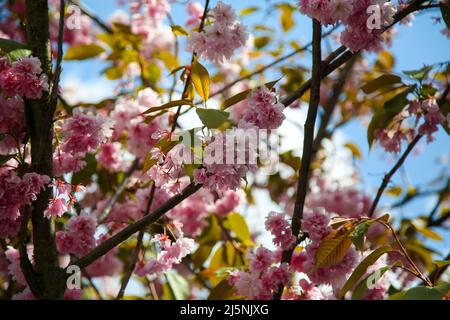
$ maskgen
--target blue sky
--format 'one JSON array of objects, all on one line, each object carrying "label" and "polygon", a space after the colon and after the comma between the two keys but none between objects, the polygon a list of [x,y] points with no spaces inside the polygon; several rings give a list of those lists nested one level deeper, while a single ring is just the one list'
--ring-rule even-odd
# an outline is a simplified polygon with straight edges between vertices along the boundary
[{"label": "blue sky", "polygon": [[[444,26],[434,24],[432,17],[439,16],[439,11],[433,11],[429,13],[422,13],[416,17],[412,27],[402,26],[398,27],[398,34],[394,41],[392,51],[396,57],[396,71],[417,69],[424,65],[450,60],[450,40],[441,35],[440,31]],[[368,192],[376,190],[382,179],[384,173],[392,166],[393,158],[385,155],[376,148],[369,153],[366,137],[366,128],[359,122],[354,122],[343,129],[341,133],[342,139],[354,142],[359,146],[364,156],[363,160],[357,162],[364,185]],[[415,185],[426,183],[438,176],[445,170],[448,177],[450,172],[449,164],[439,164],[438,159],[449,155],[450,141],[447,134],[441,130],[436,136],[437,141],[429,145],[422,143],[423,152],[418,156],[414,156],[407,160],[405,167],[409,180]],[[91,101],[113,95],[113,85],[101,76],[100,71],[105,66],[95,60],[95,62],[71,63],[65,63],[64,68],[63,85],[70,83],[79,85],[84,88],[80,93],[84,93],[84,100]],[[84,3],[101,17],[106,20],[117,9],[116,0],[85,0]],[[295,29],[288,37],[299,40],[304,44],[311,36],[310,20],[297,13],[296,18],[297,23]],[[396,214],[411,216],[427,213],[434,204],[435,199],[431,197],[414,202]],[[278,16],[267,19],[262,12],[245,17],[243,23],[264,23],[279,30]],[[241,1],[229,0],[224,2],[231,4],[238,11],[244,7],[256,5],[264,6],[265,1],[257,0],[249,0]],[[172,13],[176,23],[182,25],[187,17],[183,6],[174,4]],[[402,173],[395,175],[394,181],[403,184]],[[389,203],[396,200],[388,197],[383,197],[382,202]],[[436,243],[430,243],[431,246],[442,249],[442,244]],[[305,64],[308,65],[309,54],[303,58]],[[450,235],[447,233],[445,242],[450,244]],[[299,116],[299,123],[302,117],[301,112],[291,114]],[[213,6],[217,1],[212,1]],[[293,4],[297,1],[289,1]]]}]

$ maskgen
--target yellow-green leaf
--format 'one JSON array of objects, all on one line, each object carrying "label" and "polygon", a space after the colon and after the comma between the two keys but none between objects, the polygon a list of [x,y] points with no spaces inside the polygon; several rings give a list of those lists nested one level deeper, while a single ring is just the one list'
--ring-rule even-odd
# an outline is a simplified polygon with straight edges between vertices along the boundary
[{"label": "yellow-green leaf", "polygon": [[209,98],[210,92],[210,77],[208,72],[206,68],[197,61],[195,61],[192,67],[191,74],[191,79],[196,91],[201,98],[206,102]]},{"label": "yellow-green leaf", "polygon": [[316,257],[316,262],[314,270],[321,267],[329,267],[338,264],[344,257],[352,244],[352,242],[347,233],[340,234],[339,232],[336,237],[332,232],[331,236],[325,238],[320,244],[317,250]]},{"label": "yellow-green leaf", "polygon": [[415,229],[424,236],[430,239],[438,241],[441,241],[442,239],[441,235],[440,235],[434,231],[426,227],[421,225],[420,222],[416,221],[412,221],[412,223]]},{"label": "yellow-green leaf", "polygon": [[384,254],[394,250],[389,246],[383,246],[376,249],[365,258],[355,269],[350,277],[344,285],[341,290],[339,294],[340,299],[344,298],[345,294],[355,286],[357,282],[366,272],[368,268],[372,265]]},{"label": "yellow-green leaf", "polygon": [[231,286],[229,284],[227,279],[224,279],[212,289],[208,297],[208,300],[227,300],[231,298],[232,298],[235,293],[235,289]]},{"label": "yellow-green leaf", "polygon": [[105,51],[106,50],[102,47],[98,45],[94,44],[88,44],[84,45],[78,45],[70,47],[68,49],[64,57],[65,60],[83,60],[95,57],[99,55]]},{"label": "yellow-green leaf", "polygon": [[251,236],[247,223],[243,216],[238,213],[231,213],[227,218],[230,230],[234,232],[237,238],[244,244],[248,246],[252,246]]},{"label": "yellow-green leaf", "polygon": [[241,10],[240,13],[241,16],[245,16],[255,12],[259,10],[259,8],[254,6],[250,7],[248,7]]},{"label": "yellow-green leaf", "polygon": [[166,69],[170,70],[175,69],[179,67],[179,63],[178,58],[169,51],[161,51],[157,53],[156,52],[155,57],[163,62]]},{"label": "yellow-green leaf", "polygon": [[190,35],[188,33],[182,26],[178,25],[172,25],[171,28],[173,33],[180,36],[186,36]]},{"label": "yellow-green leaf", "polygon": [[296,7],[293,5],[289,3],[281,3],[277,5],[277,6],[280,11],[280,20],[282,27],[283,31],[286,32],[293,28],[295,24],[293,17],[294,12],[296,12]]},{"label": "yellow-green leaf", "polygon": [[171,101],[167,103],[160,106],[154,107],[152,107],[145,111],[144,114],[147,114],[163,110],[178,106],[188,105],[192,106],[193,104],[192,100],[182,99],[181,100],[177,100]]},{"label": "yellow-green leaf", "polygon": [[401,195],[402,193],[402,188],[399,186],[394,186],[390,188],[389,187],[386,191],[386,195],[387,194],[393,197],[397,197]]},{"label": "yellow-green leaf", "polygon": [[363,93],[369,94],[374,92],[380,89],[393,86],[395,84],[401,83],[401,77],[398,76],[393,74],[384,74],[379,77],[375,79],[370,81],[360,88],[365,92]]},{"label": "yellow-green leaf", "polygon": [[343,146],[348,149],[352,152],[352,154],[355,158],[362,159],[362,155],[360,150],[359,149],[355,144],[351,143],[347,143]]}]

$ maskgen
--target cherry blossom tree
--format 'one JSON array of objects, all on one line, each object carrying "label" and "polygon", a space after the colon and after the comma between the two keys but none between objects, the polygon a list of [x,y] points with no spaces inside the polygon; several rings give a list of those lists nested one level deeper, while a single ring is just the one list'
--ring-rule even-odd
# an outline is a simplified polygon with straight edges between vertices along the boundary
[{"label": "cherry blossom tree", "polygon": [[[0,31],[0,298],[4,299],[223,299],[292,300],[449,298],[449,255],[429,248],[429,240],[441,241],[442,250],[448,250],[449,204],[449,168],[423,185],[394,184],[393,179],[421,145],[440,144],[447,153],[450,121],[450,66],[448,62],[417,66],[416,70],[397,72],[391,47],[398,24],[414,24],[414,17],[433,11],[436,31],[444,42],[450,33],[450,4],[446,1],[422,0],[323,0],[271,1],[237,11],[231,1],[203,1],[147,0],[117,1],[121,9],[106,21],[76,0],[2,0],[1,4]],[[345,181],[331,177],[336,163],[328,146],[346,125],[364,123],[368,146],[390,158],[377,189],[364,187],[357,162],[363,155],[355,142],[339,146],[352,154],[345,165],[352,170]],[[106,66],[101,75],[115,87],[110,99],[75,101],[61,82],[66,64],[82,64],[87,59]],[[291,115],[305,115],[301,136],[288,135],[289,140],[304,140],[301,148],[280,152],[280,134],[288,121],[298,125]],[[430,213],[414,212],[404,216],[395,213],[421,198],[438,199]],[[253,215],[259,204],[269,201],[279,209]],[[265,10],[266,21],[256,21],[250,16]],[[308,31],[298,27],[298,17],[309,21]],[[389,206],[383,203],[385,193],[397,200]],[[304,36],[312,36],[309,43],[298,40]],[[174,10],[184,15],[175,19]],[[275,28],[284,36],[276,38]]]}]

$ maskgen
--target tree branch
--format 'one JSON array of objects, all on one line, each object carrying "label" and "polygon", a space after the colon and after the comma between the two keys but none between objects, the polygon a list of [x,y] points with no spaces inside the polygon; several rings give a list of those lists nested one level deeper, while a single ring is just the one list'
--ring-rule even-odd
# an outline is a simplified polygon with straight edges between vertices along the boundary
[{"label": "tree branch", "polygon": [[394,166],[384,177],[380,186],[378,189],[376,196],[369,211],[368,216],[372,217],[383,194],[388,184],[393,176],[402,165],[410,153],[423,136],[419,134],[409,143],[407,149],[403,153]]},{"label": "tree branch", "polygon": [[130,237],[137,232],[147,227],[158,220],[170,210],[187,198],[198,191],[203,186],[192,183],[184,189],[182,193],[173,197],[153,212],[134,223],[128,226],[113,236],[102,243],[86,255],[73,263],[82,269],[90,264]]},{"label": "tree branch", "polygon": [[[333,72],[338,68],[347,62],[355,55],[360,52],[352,52],[344,46],[341,46],[330,54],[322,65],[322,78],[326,77]],[[421,5],[428,0],[413,0],[406,8],[398,12],[394,17],[394,22],[388,26],[383,30],[386,31],[410,14],[418,10]],[[302,97],[311,87],[311,79],[306,81],[302,86],[293,93],[282,100],[282,104],[287,107],[298,99]]]}]

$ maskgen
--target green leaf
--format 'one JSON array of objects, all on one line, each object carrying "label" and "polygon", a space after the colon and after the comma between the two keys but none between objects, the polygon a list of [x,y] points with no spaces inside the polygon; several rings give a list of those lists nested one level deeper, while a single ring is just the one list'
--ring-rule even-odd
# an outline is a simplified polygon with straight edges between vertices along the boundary
[{"label": "green leaf", "polygon": [[420,286],[412,288],[406,291],[402,291],[390,296],[388,300],[440,300],[449,293],[450,289],[450,283],[444,282],[434,287]]},{"label": "green leaf", "polygon": [[204,263],[209,257],[214,247],[213,246],[205,245],[201,245],[191,256],[191,258],[194,264],[194,267],[197,269],[202,267]]},{"label": "green leaf", "polygon": [[14,61],[23,58],[30,56],[32,52],[29,47],[24,44],[12,40],[6,39],[0,39],[0,49],[5,53],[6,53],[9,59]]},{"label": "green leaf", "polygon": [[191,79],[196,91],[201,98],[206,102],[208,100],[210,93],[210,77],[208,72],[206,68],[197,61],[193,63],[193,66],[191,72]]},{"label": "green leaf", "polygon": [[395,96],[389,100],[385,102],[384,107],[376,110],[374,114],[368,127],[367,136],[368,142],[370,147],[371,147],[375,138],[375,131],[378,129],[383,129],[387,127],[395,116],[402,111],[404,107],[408,104],[407,96],[415,90],[416,86],[411,86],[405,90]]},{"label": "green leaf", "polygon": [[277,7],[280,11],[280,20],[283,31],[286,32],[290,30],[294,27],[295,23],[293,16],[294,12],[296,12],[296,7],[293,5],[289,3],[281,3],[277,5]]},{"label": "green leaf", "polygon": [[402,83],[401,79],[399,76],[391,74],[384,74],[379,77],[367,83],[363,86],[360,88],[365,92],[363,93],[369,94],[386,87],[390,87],[395,84]]},{"label": "green leaf", "polygon": [[389,100],[385,102],[384,107],[384,109],[391,113],[395,115],[402,111],[405,106],[409,103],[407,96],[416,89],[416,86],[411,86],[405,90],[395,96]]},{"label": "green leaf", "polygon": [[350,232],[349,236],[356,248],[357,249],[362,252],[363,250],[364,252],[364,245],[365,235],[369,229],[369,228],[373,221],[371,220],[367,220],[357,225],[355,229],[351,232]]},{"label": "green leaf", "polygon": [[261,36],[259,37],[255,37],[254,42],[256,48],[260,50],[269,44],[271,40],[271,37],[267,36]]},{"label": "green leaf", "polygon": [[404,71],[403,72],[411,78],[417,80],[422,81],[428,74],[433,68],[432,66],[424,66],[424,67],[418,70]]},{"label": "green leaf", "polygon": [[98,45],[94,44],[89,44],[85,45],[80,45],[69,47],[64,57],[65,60],[83,60],[96,57],[105,51],[106,50],[102,47]]},{"label": "green leaf", "polygon": [[247,223],[244,217],[238,213],[232,213],[227,217],[227,221],[229,226],[229,229],[235,233],[237,239],[239,239],[243,244],[247,246],[251,246],[252,245],[251,236]]},{"label": "green leaf", "polygon": [[235,258],[236,252],[233,246],[230,242],[226,242],[218,248],[211,259],[210,266],[208,267],[212,270],[217,270],[224,267],[228,267],[233,266]]},{"label": "green leaf", "polygon": [[375,284],[377,280],[381,278],[384,274],[386,272],[392,268],[390,266],[386,266],[377,270],[366,277],[361,281],[353,291],[351,299],[354,300],[361,300],[364,296],[365,293],[368,289],[368,284],[370,283]]},{"label": "green leaf", "polygon": [[378,259],[380,257],[384,254],[394,250],[389,246],[383,246],[376,249],[365,258],[355,269],[350,277],[344,285],[341,290],[339,294],[339,298],[342,299],[348,291],[352,289],[357,282],[366,272],[369,266],[373,265]]},{"label": "green leaf", "polygon": [[438,268],[442,268],[447,266],[450,265],[450,261],[442,260],[436,260],[433,262]]},{"label": "green leaf", "polygon": [[190,35],[188,33],[182,26],[178,25],[172,25],[171,28],[173,33],[180,36],[186,36]]},{"label": "green leaf", "polygon": [[172,272],[167,272],[166,274],[166,278],[169,286],[173,295],[176,300],[186,300],[189,295],[189,285],[187,281],[181,276],[176,273]]},{"label": "green leaf", "polygon": [[227,279],[224,279],[212,289],[208,297],[208,300],[228,300],[232,298],[235,293],[235,289],[231,286],[229,284]]},{"label": "green leaf", "polygon": [[440,2],[440,8],[442,15],[444,21],[448,29],[449,28],[450,30],[450,3],[448,3]]},{"label": "green leaf", "polygon": [[218,128],[224,123],[227,121],[230,114],[227,112],[219,110],[213,109],[209,109],[197,108],[196,110],[197,114],[202,122],[207,128],[214,129]]}]

